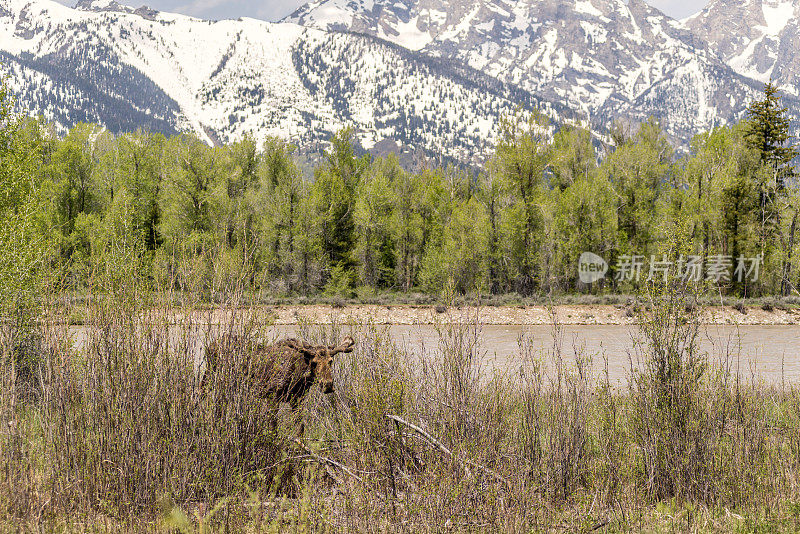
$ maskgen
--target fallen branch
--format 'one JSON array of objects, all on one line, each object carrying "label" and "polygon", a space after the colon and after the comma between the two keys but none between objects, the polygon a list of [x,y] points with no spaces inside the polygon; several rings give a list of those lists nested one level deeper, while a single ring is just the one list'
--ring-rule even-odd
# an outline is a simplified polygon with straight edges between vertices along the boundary
[{"label": "fallen branch", "polygon": [[592,527],[585,531],[588,534],[592,532],[594,532],[603,528],[607,526],[610,522],[607,518],[597,523]]},{"label": "fallen branch", "polygon": [[338,468],[347,474],[359,481],[363,485],[368,487],[367,483],[364,480],[343,464],[329,458],[321,456],[310,449],[299,439],[295,438],[294,442],[314,459],[323,464],[328,464]]},{"label": "fallen branch", "polygon": [[465,458],[461,458],[453,454],[449,449],[423,429],[395,415],[387,414],[385,418],[404,425],[414,431],[445,455],[453,458],[461,462],[468,476],[472,475],[469,466],[479,470],[504,483],[507,487],[511,487],[510,482],[501,475],[490,469]]},{"label": "fallen branch", "polygon": [[446,455],[453,456],[453,453],[446,447],[424,430],[421,428],[394,415],[386,415],[386,418],[402,424],[415,431]]}]

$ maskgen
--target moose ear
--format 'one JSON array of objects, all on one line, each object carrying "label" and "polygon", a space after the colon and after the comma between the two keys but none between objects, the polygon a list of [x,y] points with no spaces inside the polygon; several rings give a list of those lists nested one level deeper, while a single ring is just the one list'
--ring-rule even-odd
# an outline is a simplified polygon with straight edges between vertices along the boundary
[{"label": "moose ear", "polygon": [[355,342],[351,336],[347,336],[343,342],[338,346],[337,346],[331,350],[331,356],[341,352],[348,353],[352,352]]}]

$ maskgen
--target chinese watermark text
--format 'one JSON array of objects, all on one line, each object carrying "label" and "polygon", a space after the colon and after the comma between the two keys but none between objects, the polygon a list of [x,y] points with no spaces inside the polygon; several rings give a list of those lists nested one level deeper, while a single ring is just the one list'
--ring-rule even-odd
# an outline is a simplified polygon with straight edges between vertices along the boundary
[{"label": "chinese watermark text", "polygon": [[615,281],[622,282],[629,281],[633,282],[657,280],[666,281],[670,275],[688,281],[699,282],[705,280],[717,283],[758,281],[763,263],[763,255],[752,257],[725,255],[713,255],[706,258],[697,255],[681,256],[674,260],[666,256],[620,255],[612,268],[602,257],[587,251],[581,255],[578,268],[580,281],[587,284],[602,280],[610,270]]}]

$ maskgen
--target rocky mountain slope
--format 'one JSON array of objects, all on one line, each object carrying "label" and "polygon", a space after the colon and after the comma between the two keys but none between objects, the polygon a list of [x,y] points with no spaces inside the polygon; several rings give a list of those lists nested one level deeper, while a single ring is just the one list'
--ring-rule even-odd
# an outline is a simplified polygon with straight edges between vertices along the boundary
[{"label": "rocky mountain slope", "polygon": [[112,0],[81,0],[74,9],[49,0],[0,0],[0,73],[6,73],[24,111],[42,115],[62,129],[81,121],[99,122],[115,132],[141,128],[168,133],[193,132],[211,143],[228,142],[250,133],[260,140],[271,134],[289,138],[301,146],[313,146],[339,128],[351,124],[364,148],[402,146],[409,150],[421,149],[466,163],[479,163],[491,152],[498,118],[519,105],[526,109],[539,108],[558,121],[582,116],[601,132],[618,119],[639,122],[655,115],[675,142],[686,145],[694,133],[741,118],[748,103],[758,96],[762,81],[775,75],[789,94],[785,102],[800,114],[795,50],[799,50],[797,0],[716,0],[700,15],[679,23],[639,0],[314,0],[279,24],[250,19],[210,21],[117,4]]},{"label": "rocky mountain slope", "polygon": [[385,139],[468,162],[480,161],[492,147],[496,117],[520,104],[529,109],[540,105],[556,117],[560,109],[519,88],[511,88],[472,69],[452,67],[426,57],[418,57],[402,48],[370,37],[311,29],[288,23],[269,23],[250,19],[213,22],[144,9],[135,10],[104,0],[81,3],[75,10],[48,0],[0,0],[0,62],[23,108],[65,128],[80,121],[99,122],[118,132],[141,127],[167,133],[191,131],[211,142],[227,142],[250,133],[261,139],[268,135],[286,136],[301,145],[327,139],[332,131],[352,124],[362,145],[368,148]]},{"label": "rocky mountain slope", "polygon": [[685,20],[684,24],[700,38],[705,40],[732,68],[742,75],[764,82],[772,77],[783,91],[796,96],[800,95],[800,0],[713,0],[700,13]]},{"label": "rocky mountain slope", "polygon": [[745,106],[760,90],[760,84],[732,70],[705,42],[680,23],[639,0],[451,0],[317,0],[299,9],[285,20],[311,27],[365,33],[385,39],[429,56],[453,58],[498,79],[566,105],[588,116],[600,129],[616,117],[639,121],[651,115],[658,117],[673,138],[686,143],[693,133],[740,118]]}]

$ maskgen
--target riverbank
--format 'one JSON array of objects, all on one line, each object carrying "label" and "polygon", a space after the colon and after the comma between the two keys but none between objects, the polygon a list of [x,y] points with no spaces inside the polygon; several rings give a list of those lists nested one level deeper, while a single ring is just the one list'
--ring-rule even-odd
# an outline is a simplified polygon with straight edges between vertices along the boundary
[{"label": "riverbank", "polygon": [[[496,325],[540,325],[553,324],[555,318],[562,325],[630,325],[636,323],[634,306],[620,305],[557,305],[551,310],[544,306],[491,306],[487,307],[461,306],[455,307],[433,306],[349,305],[345,306],[319,305],[282,305],[266,307],[265,311],[271,315],[276,325],[290,325],[302,323],[325,324],[354,322],[359,324],[368,322],[384,325],[412,325],[470,321],[479,320],[481,324]],[[800,308],[781,309],[711,306],[700,309],[700,319],[704,325],[800,325]]]}]

